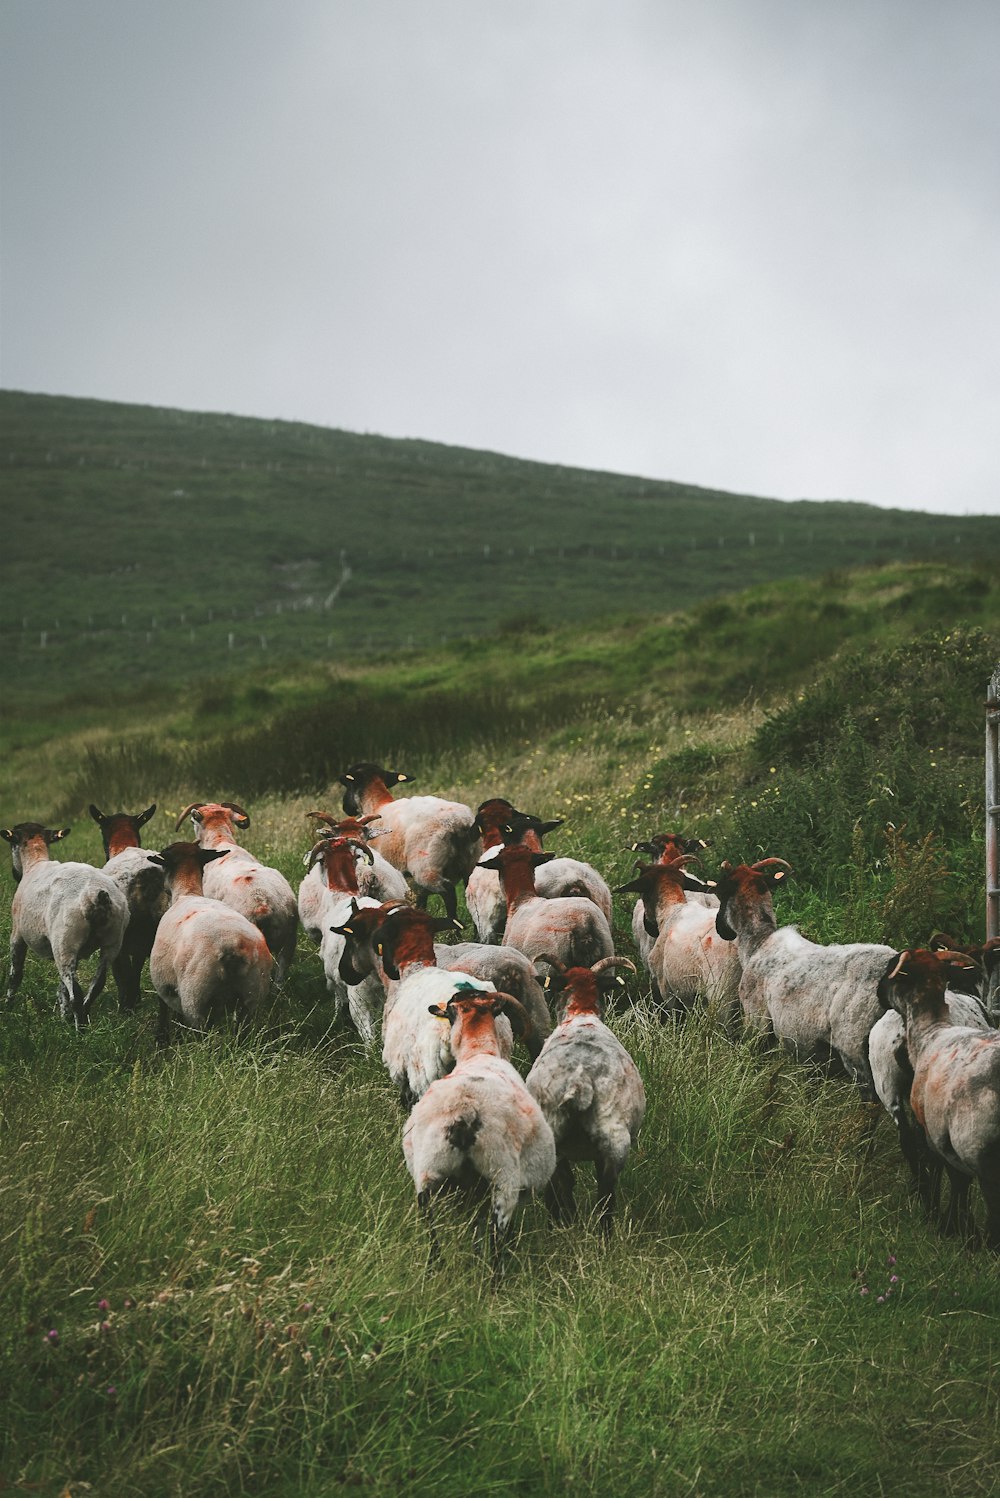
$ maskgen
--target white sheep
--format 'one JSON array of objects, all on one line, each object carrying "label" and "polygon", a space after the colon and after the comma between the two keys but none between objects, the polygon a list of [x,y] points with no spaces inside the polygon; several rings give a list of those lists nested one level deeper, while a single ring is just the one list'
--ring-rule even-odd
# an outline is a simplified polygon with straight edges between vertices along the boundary
[{"label": "white sheep", "polygon": [[[551,1029],[551,1018],[544,992],[533,965],[524,954],[511,947],[474,943],[450,943],[432,942],[429,957],[440,969],[469,975],[498,990],[512,994],[523,1006],[531,1023],[522,1040],[532,1060]],[[372,973],[380,976],[380,994],[390,986],[380,955],[375,949],[375,943],[387,916],[396,909],[413,910],[404,902],[390,902],[376,908],[359,899],[352,909],[343,913],[333,928],[335,935],[346,935],[347,944],[340,959],[338,973],[343,982],[352,985],[370,982]],[[453,924],[444,920],[438,929],[453,930]]]},{"label": "white sheep", "polygon": [[653,997],[674,1015],[683,1014],[698,1000],[705,1004],[728,1027],[737,1012],[741,965],[735,944],[721,937],[716,928],[717,909],[694,903],[688,896],[708,893],[708,887],[687,870],[694,855],[682,855],[671,862],[640,865],[635,879],[619,887],[619,892],[638,893],[644,913],[657,932],[646,957]]},{"label": "white sheep", "polygon": [[106,856],[104,871],[120,888],[128,904],[129,918],[120,952],[111,965],[118,993],[119,1007],[126,1012],[134,1011],[139,1002],[142,969],[151,951],[158,923],[169,904],[162,868],[154,862],[149,851],[141,848],[141,829],[157,810],[155,803],[137,815],[124,813],[104,814],[93,803],[88,810],[100,829]]},{"label": "white sheep", "polygon": [[786,877],[790,867],[782,859],[768,858],[749,866],[722,864],[723,876],[716,887],[720,905],[716,920],[718,934],[735,942],[743,970],[739,992],[746,1027],[761,1035],[772,1034],[801,1060],[838,1061],[870,1100],[875,1098],[867,1052],[868,1033],[882,1012],[876,991],[892,948],[870,943],[819,945],[804,938],[795,927],[777,927],[773,911],[771,888]]},{"label": "white sheep", "polygon": [[169,1037],[170,1011],[177,1013],[189,1027],[202,1030],[228,1013],[243,1021],[253,1019],[264,1005],[271,982],[272,954],[259,927],[225,902],[202,895],[204,869],[233,856],[228,849],[207,849],[190,842],[175,842],[156,855],[163,869],[172,904],[159,923],[150,958],[150,976],[159,998],[158,1040],[162,1043]]},{"label": "white sheep", "polygon": [[[432,934],[454,924],[446,919],[436,919],[424,911],[400,905],[393,906],[374,932],[374,944],[386,989],[382,1031],[384,1064],[405,1106],[412,1106],[436,1078],[451,1070],[453,1059],[448,1032],[429,1018],[428,1005],[442,1000],[460,979],[480,991],[494,993],[493,985],[460,970],[438,968]],[[513,1048],[513,1035],[507,1020],[499,1019],[498,1028],[500,1051],[508,1059]]]},{"label": "white sheep", "polygon": [[481,851],[481,840],[471,809],[464,804],[426,795],[394,801],[388,786],[408,782],[409,776],[364,761],[352,765],[339,779],[344,788],[343,811],[352,816],[379,814],[380,822],[380,853],[391,865],[411,878],[417,893],[417,905],[424,908],[431,892],[442,896],[448,918],[454,919],[457,911],[456,883],[467,878]]},{"label": "white sheep", "polygon": [[[368,841],[380,834],[369,825],[380,820],[377,816],[338,819],[325,812],[311,811],[306,816],[326,827],[319,835],[323,837],[354,838],[367,849],[367,857],[358,856],[356,874],[359,894],[377,902],[407,898],[408,886],[404,875],[389,864]],[[299,919],[310,941],[319,946],[323,938],[325,908],[329,903],[326,892],[323,869],[312,857],[311,853],[305,856],[308,872],[299,887],[298,902]]]},{"label": "white sheep", "polygon": [[[668,863],[687,854],[697,855],[709,845],[704,839],[689,838],[679,834],[665,832],[654,834],[650,840],[633,842],[630,851],[647,853],[652,863]],[[633,938],[643,965],[648,968],[649,954],[658,934],[655,918],[655,906],[648,911],[641,896],[633,906],[632,927]],[[690,903],[702,904],[713,909],[718,909],[718,900],[714,893],[707,889],[702,892],[688,892],[686,897]]]},{"label": "white sheep", "polygon": [[[89,864],[73,862],[59,863],[50,860],[49,847],[67,836],[71,828],[50,829],[31,821],[0,829],[0,834],[11,846],[13,870],[17,888],[13,897],[8,996],[12,1002],[20,986],[27,950],[54,961],[58,975],[60,1012],[64,1018],[72,1018],[78,1027],[87,1023],[92,1005],[105,986],[108,970],[120,952],[129,917],[126,898],[112,879]],[[76,977],[79,962],[97,952],[99,965],[85,993]]]},{"label": "white sheep", "polygon": [[249,815],[235,803],[194,803],[178,816],[175,830],[179,829],[185,818],[190,817],[198,844],[203,847],[229,851],[232,856],[206,867],[204,878],[204,893],[206,897],[222,900],[247,918],[260,929],[274,958],[273,978],[277,986],[283,985],[294,956],[298,929],[298,914],[296,896],[286,878],[275,868],[265,865],[240,845],[236,833],[250,828]]},{"label": "white sheep", "polygon": [[538,894],[535,884],[535,869],[551,859],[551,854],[535,852],[521,844],[492,848],[480,862],[499,871],[508,911],[503,942],[521,951],[533,961],[551,954],[567,967],[590,966],[599,959],[614,954],[609,922],[599,908],[588,898],[580,897],[546,899]]},{"label": "white sheep", "polygon": [[[486,1186],[492,1202],[490,1223],[495,1273],[501,1268],[501,1251],[514,1213],[523,1194],[544,1188],[556,1165],[556,1150],[552,1130],[515,1068],[503,1057],[496,1025],[501,1015],[517,1024],[526,1022],[518,1002],[506,994],[470,992],[468,985],[453,982],[450,991],[428,1007],[434,1023],[447,1025],[455,1066],[451,1073],[436,1079],[415,1105],[402,1133],[404,1158],[415,1187],[419,1207],[430,1217],[433,1199],[448,1186],[467,1189]],[[431,1222],[432,1254],[437,1249]]]},{"label": "white sheep", "polygon": [[978,1179],[987,1209],[986,1243],[995,1252],[1000,1252],[1000,1033],[951,1023],[945,992],[950,977],[972,965],[964,954],[914,949],[892,954],[883,976],[881,995],[904,1018],[907,1054],[913,1073],[909,1103],[931,1151],[942,1162],[951,1182],[951,1197],[944,1228],[970,1237],[972,1225],[968,1199],[972,1179]]},{"label": "white sheep", "polygon": [[[908,1109],[913,1072],[907,1054],[904,1018],[890,1007],[873,1026],[868,1036],[868,1059],[876,1095],[896,1127],[902,1152],[922,1196],[927,1197],[926,1165],[927,1148],[922,1129],[911,1121]],[[980,1000],[968,993],[946,992],[945,1001],[951,1024],[986,1031],[994,1029]],[[877,991],[880,998],[885,999],[884,978]]]},{"label": "white sheep", "polygon": [[[535,889],[539,896],[550,899],[575,897],[588,898],[596,904],[610,925],[612,914],[611,892],[605,880],[593,866],[580,860],[553,856],[535,870]],[[508,800],[497,798],[481,804],[475,817],[482,833],[484,853],[503,844],[521,844],[537,852],[543,851],[542,838],[562,825],[562,818],[546,821],[516,810]],[[466,903],[481,943],[499,942],[506,926],[507,906],[498,875],[482,858],[466,882]]]},{"label": "white sheep", "polygon": [[584,1160],[595,1162],[600,1220],[604,1231],[610,1231],[616,1186],[643,1121],[646,1104],[643,1082],[633,1059],[605,1024],[602,986],[613,980],[611,969],[617,965],[636,971],[627,958],[604,958],[592,967],[562,970],[549,958],[556,970],[549,978],[550,989],[560,994],[556,1025],[526,1078],[527,1088],[541,1108],[554,1134],[558,1160],[545,1197],[557,1222],[571,1221],[575,1213],[573,1165]]}]

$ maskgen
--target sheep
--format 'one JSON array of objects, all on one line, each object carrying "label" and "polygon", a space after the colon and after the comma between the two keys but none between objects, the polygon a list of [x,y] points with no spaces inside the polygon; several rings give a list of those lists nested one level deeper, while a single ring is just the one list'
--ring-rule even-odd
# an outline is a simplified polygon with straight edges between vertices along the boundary
[{"label": "sheep", "polygon": [[496,1027],[501,1015],[519,1025],[528,1023],[521,1007],[513,997],[500,993],[482,994],[451,976],[450,990],[426,1009],[434,1024],[447,1023],[450,1049],[456,1059],[453,1071],[434,1080],[415,1105],[403,1129],[403,1153],[421,1208],[430,1223],[432,1258],[438,1252],[430,1215],[434,1197],[447,1187],[489,1189],[491,1205],[490,1228],[495,1277],[502,1267],[501,1252],[515,1211],[523,1193],[541,1189],[549,1181],[556,1164],[556,1145],[550,1125],[514,1067],[504,1058]]},{"label": "sheep", "polygon": [[617,965],[636,971],[626,958],[609,957],[587,967],[564,969],[550,957],[555,972],[549,979],[550,987],[560,993],[556,1025],[525,1080],[554,1133],[558,1160],[545,1195],[550,1211],[557,1222],[570,1222],[575,1214],[573,1162],[591,1160],[596,1167],[600,1221],[605,1235],[611,1230],[616,1185],[644,1118],[646,1103],[643,1081],[631,1056],[604,1023],[603,987],[614,980],[610,969]]},{"label": "sheep", "polygon": [[203,895],[203,875],[206,868],[232,856],[230,850],[202,848],[197,843],[180,841],[170,845],[154,856],[162,867],[172,902],[159,924],[150,958],[150,976],[159,998],[158,1042],[165,1043],[169,1036],[171,1010],[178,1014],[187,1026],[202,1031],[227,1012],[243,1020],[253,1019],[265,1002],[271,982],[272,955],[260,928],[225,902]]},{"label": "sheep", "polygon": [[129,916],[122,947],[111,967],[122,1012],[133,1012],[139,1003],[142,969],[151,951],[157,926],[169,903],[165,889],[163,872],[141,846],[141,829],[157,810],[154,803],[136,816],[125,813],[103,814],[94,803],[89,806],[90,815],[100,828],[106,859],[104,872],[114,880],[126,898]]},{"label": "sheep", "polygon": [[[367,856],[357,869],[358,893],[378,902],[407,898],[408,887],[405,877],[382,857],[377,850],[369,845],[368,840],[380,836],[369,825],[379,820],[377,816],[338,819],[326,812],[310,811],[307,817],[327,827],[318,836],[353,838],[367,846]],[[322,869],[312,858],[311,853],[304,856],[308,871],[299,888],[298,897],[299,918],[309,940],[319,946],[323,936],[323,910],[328,902],[324,889]]]},{"label": "sheep", "polygon": [[728,1028],[737,1010],[741,969],[738,953],[732,941],[722,939],[716,929],[716,910],[687,900],[687,894],[706,894],[708,887],[687,871],[694,855],[682,855],[669,863],[638,865],[638,877],[619,887],[617,892],[639,893],[646,921],[658,931],[648,953],[647,962],[654,1001],[665,1005],[669,1013],[677,1017],[702,998]]},{"label": "sheep", "polygon": [[538,853],[520,844],[492,848],[480,862],[498,870],[505,896],[508,914],[503,940],[505,945],[514,946],[534,961],[551,953],[565,966],[590,966],[599,959],[614,954],[609,921],[591,900],[581,897],[545,899],[537,894],[534,870],[552,859],[552,854]]},{"label": "sheep", "polygon": [[[535,878],[536,892],[547,899],[578,897],[590,899],[601,911],[610,926],[612,919],[612,897],[610,888],[600,873],[588,863],[571,857],[552,856],[549,861],[537,868]],[[562,819],[545,821],[525,813],[515,812],[505,842],[524,845],[536,852],[544,852],[542,838],[562,825]]]},{"label": "sheep", "polygon": [[435,944],[436,961],[442,969],[467,972],[518,999],[530,1019],[530,1028],[522,1038],[530,1059],[534,1060],[552,1029],[552,1021],[542,985],[529,958],[512,946],[460,942],[452,944]]},{"label": "sheep", "polygon": [[351,765],[339,779],[344,788],[343,810],[353,816],[379,814],[382,856],[398,870],[410,876],[417,891],[417,905],[424,909],[431,893],[441,894],[449,920],[457,914],[456,883],[467,878],[481,851],[481,838],[469,806],[428,795],[395,801],[387,787],[409,781],[409,776],[364,761]]},{"label": "sheep", "polygon": [[[480,943],[499,943],[506,923],[506,903],[497,873],[479,862],[470,872],[466,880],[465,893],[466,904]],[[476,812],[475,823],[481,834],[483,853],[503,844],[505,831],[509,833],[511,818],[517,814],[511,802],[503,798],[492,798],[481,803]]]},{"label": "sheep", "polygon": [[[631,852],[646,852],[653,863],[668,863],[686,854],[696,855],[710,845],[703,839],[688,838],[676,833],[656,833],[649,841],[638,841],[631,844]],[[648,967],[649,954],[658,934],[655,922],[655,909],[647,910],[641,897],[634,903],[632,922],[633,938],[643,965]],[[718,909],[718,900],[713,892],[687,892],[688,903],[698,903],[714,909]]]},{"label": "sheep", "polygon": [[[543,851],[541,838],[562,825],[562,818],[546,821],[516,810],[508,800],[497,798],[481,804],[475,818],[482,832],[484,853],[503,844],[522,844],[537,852]],[[536,870],[536,893],[545,898],[583,897],[591,899],[601,910],[610,925],[612,910],[611,892],[605,880],[591,865],[575,859],[554,857]],[[466,903],[481,942],[500,942],[506,923],[506,902],[497,872],[480,861],[466,882]]]},{"label": "sheep", "polygon": [[[386,997],[383,1015],[383,1061],[405,1107],[411,1107],[436,1078],[450,1070],[454,1060],[447,1034],[428,1017],[427,1004],[441,1001],[460,979],[481,991],[494,993],[493,985],[463,972],[438,968],[432,939],[434,932],[454,924],[406,906],[395,905],[374,933],[374,945],[386,986]],[[514,1038],[507,1020],[499,1021],[499,1042],[502,1054],[509,1059]]]},{"label": "sheep", "polygon": [[882,1011],[875,991],[892,948],[883,945],[864,943],[823,946],[809,941],[793,927],[776,928],[770,891],[791,872],[782,859],[768,858],[749,866],[722,864],[723,876],[716,887],[720,903],[715,927],[726,940],[735,940],[743,971],[738,994],[747,1028],[763,1036],[771,1034],[800,1059],[838,1060],[869,1101],[876,1097],[865,1046],[869,1032]]},{"label": "sheep", "polygon": [[319,887],[323,907],[315,912],[315,918],[322,928],[320,951],[328,990],[334,997],[336,1015],[346,1012],[365,1045],[370,1046],[374,1040],[376,1023],[382,1011],[384,992],[379,978],[372,973],[355,985],[348,984],[341,975],[340,968],[346,939],[337,928],[337,922],[347,919],[353,909],[364,907],[381,909],[380,902],[360,894],[357,859],[370,862],[373,856],[367,845],[353,838],[332,837],[319,840],[309,855],[309,872],[322,871],[326,879]]},{"label": "sheep", "polygon": [[263,864],[239,845],[235,830],[246,831],[250,825],[249,815],[235,803],[194,803],[186,808],[177,819],[175,830],[179,829],[186,817],[190,817],[199,847],[229,850],[233,857],[211,865],[204,872],[204,893],[206,897],[223,900],[260,928],[275,960],[273,974],[277,987],[283,985],[294,956],[298,925],[296,897],[289,883],[278,870]]},{"label": "sheep", "polygon": [[973,1226],[968,1199],[972,1178],[978,1179],[987,1209],[986,1243],[993,1252],[1000,1252],[1000,1033],[951,1023],[945,991],[949,978],[968,967],[971,960],[963,954],[911,949],[891,954],[880,983],[880,1001],[890,1005],[904,1018],[907,1056],[913,1072],[909,1103],[931,1151],[943,1163],[951,1185],[951,1198],[943,1230],[969,1237]]},{"label": "sheep", "polygon": [[[129,916],[127,901],[115,881],[89,864],[73,862],[61,863],[50,861],[49,846],[64,839],[72,828],[50,829],[36,822],[24,822],[0,830],[0,834],[11,846],[13,872],[17,887],[13,898],[8,991],[8,1003],[14,999],[21,984],[27,949],[52,960],[58,972],[60,1014],[80,1027],[89,1021],[91,1006],[103,990],[109,968],[121,950]],[[99,954],[98,967],[85,994],[77,978],[78,963],[95,952]]]},{"label": "sheep", "polygon": [[[927,1205],[926,1142],[919,1126],[910,1121],[908,1106],[913,1072],[906,1053],[905,1024],[900,1014],[890,1007],[874,1024],[868,1036],[868,1059],[876,1095],[896,1126],[901,1150],[916,1184]],[[948,992],[944,995],[951,1024],[988,1031],[993,1028],[979,998],[965,992]],[[964,985],[967,978],[976,972],[973,966],[966,972],[953,966],[950,975],[952,982],[960,981]],[[932,944],[931,950],[949,950]]]},{"label": "sheep", "polygon": [[[522,1039],[530,1059],[534,1059],[551,1029],[551,1019],[543,990],[533,966],[526,956],[512,947],[470,943],[447,944],[434,942],[432,946],[433,961],[442,969],[468,974],[516,997],[527,1013],[532,1026]],[[403,902],[393,902],[364,910],[362,901],[355,901],[352,909],[345,917],[347,923],[332,928],[339,934],[347,932],[348,942],[338,970],[342,981],[355,985],[368,980],[371,973],[384,973],[379,955],[375,951],[376,932],[392,909],[411,909]]]}]

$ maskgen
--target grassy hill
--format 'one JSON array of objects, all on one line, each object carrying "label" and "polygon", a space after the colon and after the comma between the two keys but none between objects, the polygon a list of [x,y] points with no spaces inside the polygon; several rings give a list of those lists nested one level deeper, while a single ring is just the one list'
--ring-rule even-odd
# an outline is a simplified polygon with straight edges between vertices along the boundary
[{"label": "grassy hill", "polygon": [[488,453],[283,423],[0,391],[0,455],[7,498],[5,535],[0,562],[0,645],[7,706],[117,694],[130,700],[150,686],[224,676],[247,681],[293,663],[358,660],[467,637],[601,617],[659,613],[768,581],[893,560],[975,561],[987,576],[1000,556],[1000,518],[949,518],[848,503],[781,502],[638,478],[525,462]]},{"label": "grassy hill", "polygon": [[[819,1077],[694,1015],[684,1026],[661,1025],[640,976],[612,1022],[643,1070],[650,1112],[622,1185],[620,1228],[607,1248],[585,1210],[574,1229],[551,1228],[539,1203],[526,1208],[507,1280],[495,1292],[463,1211],[442,1215],[443,1263],[433,1271],[400,1151],[401,1118],[379,1060],[332,1025],[317,957],[303,936],[288,986],[265,1032],[251,1042],[223,1034],[155,1050],[152,994],[135,1016],[119,1016],[110,995],[79,1038],[53,1016],[51,968],[29,957],[22,1000],[0,1023],[0,1441],[0,1473],[11,1490],[115,1498],[248,1494],[316,1498],[335,1492],[455,1494],[789,1495],[904,1490],[915,1498],[986,1498],[1000,1481],[996,1263],[932,1232],[911,1200],[894,1134],[841,1079]],[[815,939],[921,942],[938,926],[975,937],[983,924],[982,698],[1000,646],[1000,590],[988,573],[936,562],[772,583],[657,617],[478,640],[353,668],[312,667],[185,691],[164,684],[139,706],[93,704],[7,724],[4,757],[11,797],[0,816],[73,820],[63,857],[101,861],[97,827],[80,814],[90,799],[161,806],[147,832],[151,846],[171,841],[176,812],[191,798],[229,795],[250,808],[249,845],[298,881],[310,808],[346,759],[382,755],[418,776],[414,788],[476,801],[494,792],[563,823],[550,846],[592,860],[616,884],[631,873],[630,840],[669,825],[713,840],[703,868],[773,853],[795,866],[776,913]],[[615,899],[616,949],[630,952],[630,900]],[[6,946],[11,881],[7,859],[0,873],[0,949]]]}]

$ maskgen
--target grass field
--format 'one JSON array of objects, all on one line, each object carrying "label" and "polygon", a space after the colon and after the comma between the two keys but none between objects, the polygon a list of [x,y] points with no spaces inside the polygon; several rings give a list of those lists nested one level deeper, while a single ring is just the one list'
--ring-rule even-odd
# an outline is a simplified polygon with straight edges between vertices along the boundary
[{"label": "grass field", "polygon": [[[837,1494],[988,1495],[1000,1480],[998,1265],[930,1231],[910,1197],[893,1133],[846,1085],[722,1035],[700,1015],[677,1029],[659,1023],[640,979],[614,1023],[646,1079],[650,1113],[621,1189],[621,1223],[607,1248],[586,1216],[577,1230],[551,1228],[539,1203],[525,1209],[508,1277],[496,1291],[460,1210],[443,1225],[444,1261],[432,1271],[400,1150],[401,1117],[379,1060],[331,1025],[318,960],[303,936],[290,980],[264,1031],[250,1043],[224,1033],[155,1049],[153,997],[134,1018],[118,1015],[111,995],[80,1037],[54,1017],[52,971],[30,957],[22,997],[0,1024],[0,1483],[15,1492],[115,1495],[540,1494]],[[250,807],[249,846],[299,880],[308,807],[334,801],[333,777],[349,758],[381,757],[417,775],[415,787],[476,802],[492,792],[565,823],[550,846],[588,858],[617,883],[631,872],[630,839],[669,825],[712,838],[705,874],[721,860],[783,855],[797,871],[777,910],[815,939],[921,942],[938,926],[982,935],[982,697],[1000,646],[1000,601],[988,571],[936,563],[773,583],[671,615],[486,639],[353,669],[304,666],[251,683],[208,681],[194,694],[164,683],[138,704],[69,705],[6,719],[4,823],[31,816],[75,824],[61,856],[101,861],[86,803],[161,804],[146,840],[162,846],[187,800],[224,795]],[[617,900],[616,947],[629,953],[630,902]],[[4,868],[0,946],[6,948],[12,883]]]}]

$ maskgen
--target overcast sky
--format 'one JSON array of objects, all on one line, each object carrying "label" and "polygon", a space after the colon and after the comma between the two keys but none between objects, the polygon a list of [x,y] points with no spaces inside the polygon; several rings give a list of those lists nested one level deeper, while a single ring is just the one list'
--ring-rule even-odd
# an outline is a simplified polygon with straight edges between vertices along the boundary
[{"label": "overcast sky", "polygon": [[280,418],[491,449],[508,454],[789,498],[852,498],[906,507],[1000,513],[1000,5],[991,0],[175,0],[0,0],[0,384],[9,388]]}]

